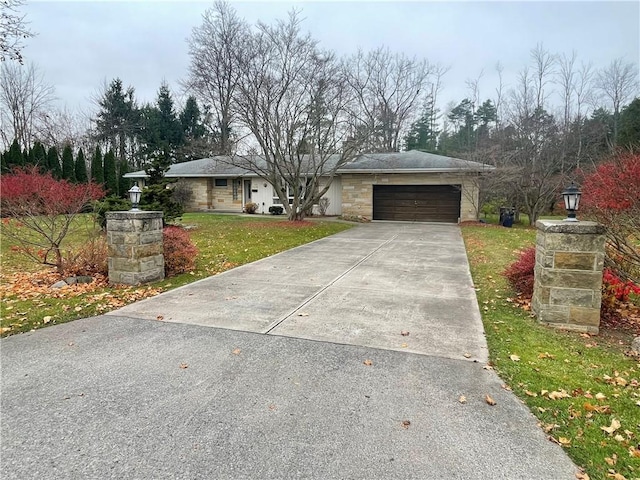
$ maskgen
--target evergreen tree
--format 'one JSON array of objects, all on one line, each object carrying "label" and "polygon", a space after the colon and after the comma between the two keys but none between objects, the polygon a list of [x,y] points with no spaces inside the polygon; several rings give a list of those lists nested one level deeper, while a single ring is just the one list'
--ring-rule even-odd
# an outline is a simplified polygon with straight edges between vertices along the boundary
[{"label": "evergreen tree", "polygon": [[[59,157],[56,146],[52,146],[49,150],[47,156],[47,164],[48,168],[52,175],[56,179],[60,179],[62,176],[62,172]],[[38,157],[34,154],[34,159]]]},{"label": "evergreen tree", "polygon": [[6,166],[9,170],[17,166],[24,166],[25,162],[22,152],[16,138],[12,143],[9,150],[4,154],[4,159]]},{"label": "evergreen tree", "polygon": [[127,157],[127,150],[131,151],[134,138],[139,129],[140,113],[135,98],[135,91],[133,87],[124,88],[122,80],[116,77],[106,88],[99,101],[100,110],[97,115],[96,124],[98,139],[106,143],[113,151],[119,162]]},{"label": "evergreen tree", "polygon": [[72,149],[70,145],[66,144],[63,150],[62,159],[62,178],[71,182],[76,182],[75,173],[75,168]]},{"label": "evergreen tree", "polygon": [[78,183],[86,183],[88,180],[88,178],[86,166],[84,154],[82,148],[80,148],[74,166],[75,178]]},{"label": "evergreen tree", "polygon": [[101,146],[97,145],[91,163],[91,177],[92,181],[99,185],[104,185],[104,177],[103,158],[100,147]]},{"label": "evergreen tree", "polygon": [[636,148],[640,146],[640,97],[634,99],[631,103],[622,109],[620,117],[620,128],[619,132],[618,145],[627,148]]},{"label": "evergreen tree", "polygon": [[104,182],[108,195],[118,195],[118,179],[116,171],[116,164],[115,155],[112,150],[108,150],[110,151],[104,156]]},{"label": "evergreen tree", "polygon": [[[53,172],[52,165],[55,169],[55,162],[50,162],[48,154],[43,144],[38,141],[36,141],[33,146],[28,155],[28,159],[25,159],[25,164],[30,164],[35,166],[39,166],[43,171]],[[57,160],[57,151],[54,150],[53,155],[54,153]]]},{"label": "evergreen tree", "polygon": [[10,171],[10,169],[7,162],[7,158],[9,155],[9,151],[3,152],[5,153],[0,154],[0,173],[4,174]]},{"label": "evergreen tree", "polygon": [[203,122],[201,111],[194,96],[190,96],[187,100],[184,108],[178,117],[181,125],[183,138],[183,144],[176,162],[189,161],[205,157],[210,155],[213,148],[211,138],[207,134],[207,129]]},{"label": "evergreen tree", "polygon": [[437,109],[434,110],[432,102],[427,102],[423,111],[419,119],[413,123],[405,139],[406,150],[418,150],[428,152],[435,153],[437,148],[437,139],[440,132],[432,127],[433,123],[433,119],[437,114]]},{"label": "evergreen tree", "polygon": [[128,162],[125,160],[119,163],[118,176],[118,190],[120,196],[126,196],[129,189],[130,180],[124,176],[129,170],[128,166]]},{"label": "evergreen tree", "polygon": [[160,87],[155,107],[150,105],[142,109],[143,125],[141,137],[145,145],[145,151],[147,158],[146,172],[151,176],[149,180],[151,184],[160,182],[169,166],[176,162],[179,148],[183,142],[182,126],[174,110],[173,101],[168,85],[164,84]]}]

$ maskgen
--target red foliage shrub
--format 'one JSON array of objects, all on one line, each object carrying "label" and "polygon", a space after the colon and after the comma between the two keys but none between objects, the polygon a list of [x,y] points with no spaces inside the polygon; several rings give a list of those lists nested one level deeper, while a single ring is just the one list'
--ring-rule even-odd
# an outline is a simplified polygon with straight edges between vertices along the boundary
[{"label": "red foliage shrub", "polygon": [[75,219],[87,204],[104,196],[103,188],[93,183],[75,184],[53,178],[50,173],[40,173],[37,167],[17,168],[0,178],[0,207],[3,217],[5,217],[3,235],[13,239],[20,247],[19,251],[33,260],[42,264],[55,266],[59,274],[64,274],[62,243],[69,232],[73,230]]},{"label": "red foliage shrub", "polygon": [[640,154],[625,153],[599,165],[595,171],[585,176],[582,186],[582,193],[581,208],[591,212],[603,212],[608,210],[618,212],[627,211],[640,207]]},{"label": "red foliage shrub", "polygon": [[195,267],[195,258],[198,252],[196,247],[191,240],[188,231],[183,228],[175,226],[166,226],[163,230],[165,276],[169,277],[190,271]]},{"label": "red foliage shrub", "polygon": [[614,268],[619,274],[629,279],[640,282],[640,153],[623,153],[598,166],[595,171],[585,176],[582,186],[582,210],[585,217],[600,223],[606,227],[607,245],[607,264]]},{"label": "red foliage shrub", "polygon": [[531,298],[533,294],[534,282],[534,273],[536,248],[533,246],[522,251],[518,259],[507,268],[503,273],[510,285],[520,294],[526,297]]},{"label": "red foliage shrub", "polygon": [[46,216],[79,213],[88,202],[102,198],[104,194],[102,187],[94,183],[74,184],[64,180],[55,180],[50,173],[41,173],[37,167],[15,168],[10,174],[3,175],[0,179],[0,203],[3,215],[16,218],[35,215]]},{"label": "red foliage shrub", "polygon": [[624,305],[621,304],[630,301],[630,294],[640,295],[640,286],[631,281],[624,281],[611,270],[607,268],[603,274],[601,312],[601,318],[605,320],[619,319],[620,315],[617,310]]}]

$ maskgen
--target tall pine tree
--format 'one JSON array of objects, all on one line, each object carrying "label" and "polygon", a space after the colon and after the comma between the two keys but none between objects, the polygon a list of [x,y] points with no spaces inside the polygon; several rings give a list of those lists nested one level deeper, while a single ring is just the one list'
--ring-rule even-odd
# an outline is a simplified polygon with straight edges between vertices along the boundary
[{"label": "tall pine tree", "polygon": [[71,182],[76,182],[75,173],[75,168],[72,149],[70,145],[66,144],[63,150],[62,159],[62,178]]},{"label": "tall pine tree", "polygon": [[104,177],[103,158],[99,144],[95,149],[95,151],[91,163],[91,177],[92,181],[99,185],[104,185]]},{"label": "tall pine tree", "polygon": [[87,172],[84,154],[82,148],[80,148],[74,166],[75,178],[78,183],[86,183],[88,180]]},{"label": "tall pine tree", "polygon": [[[49,150],[47,156],[47,160],[48,168],[54,178],[59,179],[62,177],[62,172],[58,152],[56,147],[52,146]],[[34,161],[36,157],[34,153]]]},{"label": "tall pine tree", "polygon": [[130,180],[124,176],[129,170],[128,163],[125,159],[119,163],[118,174],[118,190],[120,196],[126,196],[129,188]]},{"label": "tall pine tree", "polygon": [[[25,164],[28,164],[40,167],[44,171],[52,172],[52,168],[51,168],[48,155],[42,143],[36,141],[30,151],[27,158],[25,156]],[[56,157],[57,159],[57,151],[54,151]]]},{"label": "tall pine tree", "polygon": [[183,133],[182,126],[175,112],[171,93],[167,84],[163,83],[159,89],[156,104],[147,106],[142,110],[143,124],[141,136],[145,144],[145,151],[147,158],[146,171],[149,175],[149,184],[155,184],[160,183],[171,164],[175,163],[179,148],[183,142]]},{"label": "tall pine tree", "polygon": [[6,166],[9,170],[17,166],[24,166],[25,162],[20,146],[16,138],[12,143],[9,150],[5,154],[5,162]]},{"label": "tall pine tree", "polygon": [[104,156],[104,182],[108,195],[118,195],[118,180],[116,170],[116,164],[115,155],[112,150],[108,150],[110,151]]}]

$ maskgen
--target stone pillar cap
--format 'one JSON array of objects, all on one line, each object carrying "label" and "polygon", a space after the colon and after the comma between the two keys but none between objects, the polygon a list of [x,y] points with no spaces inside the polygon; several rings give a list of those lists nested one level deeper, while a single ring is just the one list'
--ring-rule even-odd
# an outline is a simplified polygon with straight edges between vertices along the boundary
[{"label": "stone pillar cap", "polygon": [[138,219],[152,218],[163,217],[163,211],[145,211],[141,210],[133,211],[129,211],[114,211],[106,212],[106,218],[111,219],[118,220],[135,218]]},{"label": "stone pillar cap", "polygon": [[605,231],[605,227],[598,223],[590,221],[584,221],[570,222],[559,220],[538,220],[536,223],[536,228],[545,232],[556,233],[579,234],[603,234]]}]

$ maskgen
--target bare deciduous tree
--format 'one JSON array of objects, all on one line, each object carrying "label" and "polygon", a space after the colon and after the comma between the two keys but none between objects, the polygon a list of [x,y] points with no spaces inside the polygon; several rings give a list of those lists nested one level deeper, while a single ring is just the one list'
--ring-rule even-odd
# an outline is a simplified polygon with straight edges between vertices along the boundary
[{"label": "bare deciduous tree", "polygon": [[290,220],[301,220],[328,189],[337,169],[354,159],[361,142],[358,138],[348,137],[347,116],[351,93],[342,64],[329,52],[322,52],[310,35],[301,33],[301,21],[296,12],[291,12],[288,21],[279,21],[274,25],[258,24],[257,31],[248,38],[249,48],[240,51],[237,62],[241,72],[234,97],[234,107],[241,122],[251,132],[253,139],[259,146],[260,155],[234,155],[232,162],[253,171],[270,183],[286,210]]},{"label": "bare deciduous tree", "polygon": [[555,71],[556,57],[547,50],[545,50],[542,44],[538,44],[531,52],[531,56],[534,64],[534,84],[536,101],[535,106],[538,110],[545,107],[547,99],[550,93],[544,89],[548,83],[550,83]]},{"label": "bare deciduous tree", "polygon": [[18,13],[18,8],[25,3],[21,0],[0,0],[0,61],[14,60],[22,64],[23,62],[21,50],[23,46],[22,41],[27,38],[32,37],[33,33],[26,27],[25,16]]},{"label": "bare deciduous tree", "polygon": [[[401,136],[412,121],[416,111],[422,104],[420,98],[425,95],[429,77],[434,69],[427,61],[407,57],[403,54],[392,54],[387,48],[382,47],[367,53],[360,51],[348,60],[348,81],[357,96],[352,111],[352,115],[356,121],[370,132],[368,150],[382,152],[399,151]],[[444,71],[441,66],[436,80],[439,81]]]},{"label": "bare deciduous tree", "polygon": [[2,141],[7,148],[15,138],[24,149],[32,145],[33,141],[39,137],[54,98],[54,87],[46,83],[43,76],[34,65],[23,66],[17,63],[0,63],[0,133]]},{"label": "bare deciduous tree", "polygon": [[182,83],[186,88],[194,92],[199,99],[212,114],[215,132],[219,139],[219,154],[230,154],[232,150],[231,136],[235,118],[235,113],[232,106],[232,100],[237,88],[240,73],[237,62],[238,55],[247,47],[245,43],[249,33],[249,28],[245,21],[237,16],[236,12],[228,3],[218,0],[213,7],[204,13],[201,25],[194,28],[189,43],[189,51],[191,59],[188,78]]},{"label": "bare deciduous tree", "polygon": [[622,106],[638,93],[638,75],[636,66],[631,63],[624,63],[623,58],[617,58],[610,63],[609,66],[597,72],[594,83],[595,87],[600,93],[601,97],[605,99],[611,108],[613,115],[613,131],[612,148],[616,148],[618,139],[620,114]]}]

